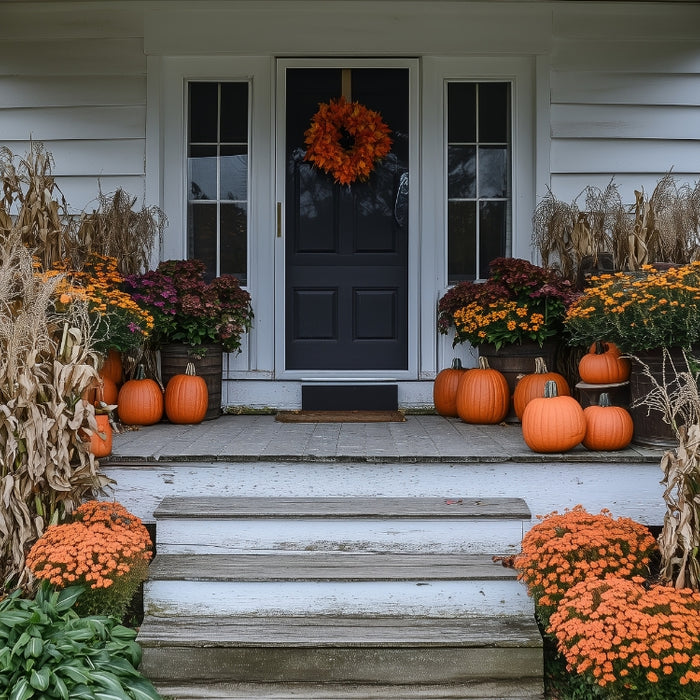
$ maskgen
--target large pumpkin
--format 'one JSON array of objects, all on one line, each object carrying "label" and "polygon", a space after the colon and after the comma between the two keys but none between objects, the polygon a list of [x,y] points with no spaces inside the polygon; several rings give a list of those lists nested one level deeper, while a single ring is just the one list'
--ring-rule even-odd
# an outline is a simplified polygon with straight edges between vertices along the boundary
[{"label": "large pumpkin", "polygon": [[95,417],[97,425],[97,431],[92,433],[90,440],[90,450],[97,458],[107,456],[112,453],[113,433],[109,420],[109,414],[96,414]]},{"label": "large pumpkin", "polygon": [[600,394],[599,405],[591,405],[584,409],[584,414],[586,421],[586,433],[583,443],[585,447],[591,450],[597,450],[612,451],[622,449],[628,446],[632,439],[634,428],[633,419],[627,410],[622,407],[611,405],[609,396],[606,392]]},{"label": "large pumpkin", "polygon": [[433,388],[433,395],[435,410],[440,415],[450,417],[458,417],[456,401],[458,385],[461,378],[468,370],[463,367],[460,359],[455,357],[450,368],[446,368],[440,371],[436,377]]},{"label": "large pumpkin", "polygon": [[586,434],[586,421],[581,405],[572,396],[558,396],[556,382],[550,381],[546,384],[543,396],[530,401],[525,408],[522,420],[522,431],[525,442],[533,451],[543,453],[566,452],[581,443]]},{"label": "large pumpkin", "polygon": [[117,386],[109,377],[100,377],[100,383],[95,392],[95,400],[94,402],[96,405],[102,402],[109,405],[116,404],[118,399],[118,393],[119,391]]},{"label": "large pumpkin", "polygon": [[170,422],[178,424],[194,424],[202,422],[206,414],[208,406],[208,392],[206,382],[202,377],[196,375],[194,364],[189,361],[184,374],[176,374],[168,382],[165,392],[165,413]]},{"label": "large pumpkin", "polygon": [[122,385],[118,397],[118,411],[120,422],[131,425],[152,425],[161,420],[163,413],[163,393],[159,385],[154,380],[145,377],[143,366],[139,365],[134,379],[129,380]]},{"label": "large pumpkin", "polygon": [[521,421],[526,406],[530,400],[544,396],[544,389],[547,381],[554,381],[557,386],[557,392],[559,396],[569,396],[571,393],[567,380],[564,376],[556,372],[549,371],[543,358],[541,357],[535,357],[535,373],[524,375],[516,384],[513,396],[513,404],[516,415]]},{"label": "large pumpkin", "polygon": [[110,378],[116,385],[122,384],[123,368],[121,354],[118,350],[110,349],[99,372],[102,377]]},{"label": "large pumpkin", "polygon": [[464,373],[460,380],[457,391],[456,404],[458,415],[464,422],[476,424],[495,424],[501,422],[507,414],[510,406],[510,392],[507,381],[503,374],[497,370],[490,368],[486,357],[479,357],[479,368],[471,369]]},{"label": "large pumpkin", "polygon": [[625,382],[630,378],[630,360],[621,356],[620,350],[612,343],[597,340],[579,362],[579,374],[583,382],[591,384],[609,384]]}]

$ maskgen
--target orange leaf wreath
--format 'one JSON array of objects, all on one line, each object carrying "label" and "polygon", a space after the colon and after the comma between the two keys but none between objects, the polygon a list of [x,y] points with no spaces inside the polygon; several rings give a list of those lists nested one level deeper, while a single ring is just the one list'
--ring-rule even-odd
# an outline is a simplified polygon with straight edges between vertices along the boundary
[{"label": "orange leaf wreath", "polygon": [[332,176],[336,182],[342,185],[348,185],[354,182],[367,180],[379,160],[389,153],[392,143],[389,129],[377,111],[371,110],[357,102],[349,102],[342,97],[319,105],[319,109],[312,119],[310,127],[305,131],[305,144],[307,148],[305,159]]}]

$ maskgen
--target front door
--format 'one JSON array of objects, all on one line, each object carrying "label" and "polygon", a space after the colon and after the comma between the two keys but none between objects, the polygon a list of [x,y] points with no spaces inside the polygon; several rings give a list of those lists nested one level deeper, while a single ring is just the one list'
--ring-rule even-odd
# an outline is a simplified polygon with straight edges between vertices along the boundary
[{"label": "front door", "polygon": [[[409,70],[404,68],[287,68],[285,91],[286,109],[285,236],[285,328],[286,369],[330,371],[406,370],[408,366],[408,201]],[[341,96],[377,112],[391,131],[391,152],[377,163],[366,182],[355,181],[349,185],[336,184],[332,176],[305,160],[305,134],[320,104]]]}]

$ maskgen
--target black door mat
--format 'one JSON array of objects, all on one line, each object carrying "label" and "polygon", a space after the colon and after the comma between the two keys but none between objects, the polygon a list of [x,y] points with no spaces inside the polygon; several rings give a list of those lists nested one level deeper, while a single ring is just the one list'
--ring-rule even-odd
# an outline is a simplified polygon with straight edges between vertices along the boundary
[{"label": "black door mat", "polygon": [[276,414],[276,420],[280,422],[291,423],[365,423],[388,422],[405,422],[406,418],[402,411],[370,411],[362,410],[340,411],[299,410],[301,411],[281,411]]}]

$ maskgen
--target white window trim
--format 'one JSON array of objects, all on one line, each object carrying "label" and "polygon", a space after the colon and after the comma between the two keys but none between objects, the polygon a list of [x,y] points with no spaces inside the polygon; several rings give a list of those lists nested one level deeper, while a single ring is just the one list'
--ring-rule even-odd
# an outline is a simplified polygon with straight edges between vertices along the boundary
[{"label": "white window trim", "polygon": [[[449,81],[510,81],[512,86],[512,248],[508,255],[532,260],[531,236],[535,194],[537,154],[535,132],[535,57],[427,57],[423,59],[422,88],[422,200],[435,205],[422,207],[421,230],[435,232],[435,236],[423,238],[421,256],[424,267],[421,344],[423,363],[423,376],[428,377],[441,367],[449,366],[454,355],[450,337],[438,335],[436,328],[438,298],[450,287],[447,283],[447,196],[445,178],[445,126],[446,122],[445,83]],[[427,268],[430,260],[433,264],[432,275]]]},{"label": "white window trim", "polygon": [[272,94],[273,62],[270,57],[162,57],[149,59],[149,74],[147,129],[149,144],[147,154],[147,191],[151,201],[157,201],[168,218],[159,259],[184,259],[187,255],[187,224],[186,119],[187,99],[186,86],[188,81],[248,81],[251,116],[249,141],[248,290],[251,294],[255,316],[253,328],[244,340],[242,354],[229,357],[227,378],[272,378],[274,371],[274,255],[273,164]]}]

